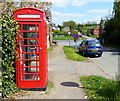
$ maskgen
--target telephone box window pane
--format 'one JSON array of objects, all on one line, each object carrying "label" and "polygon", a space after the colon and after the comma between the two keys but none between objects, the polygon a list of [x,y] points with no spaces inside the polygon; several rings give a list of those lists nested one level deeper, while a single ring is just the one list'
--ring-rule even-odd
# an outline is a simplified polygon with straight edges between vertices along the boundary
[{"label": "telephone box window pane", "polygon": [[20,43],[21,41],[21,45],[38,45],[38,44],[37,40],[33,39],[21,39]]},{"label": "telephone box window pane", "polygon": [[34,47],[20,47],[20,52],[36,52],[36,47],[32,46]]},{"label": "telephone box window pane", "polygon": [[24,61],[24,66],[39,66],[39,61]]},{"label": "telephone box window pane", "polygon": [[35,54],[33,53],[31,54],[20,54],[20,59],[40,59],[39,56],[39,54]]},{"label": "telephone box window pane", "polygon": [[21,68],[25,70],[22,70],[22,73],[40,73],[40,68]]},{"label": "telephone box window pane", "polygon": [[36,32],[22,32],[21,34],[21,38],[38,38],[38,33]]},{"label": "telephone box window pane", "polygon": [[28,46],[30,47],[20,47],[20,52],[40,52],[40,48],[38,47],[32,46]]},{"label": "telephone box window pane", "polygon": [[23,75],[23,79],[26,80],[40,80],[40,75],[36,74],[32,74],[34,75]]},{"label": "telephone box window pane", "polygon": [[36,59],[36,54],[21,54],[20,60],[21,59]]},{"label": "telephone box window pane", "polygon": [[22,24],[24,25],[21,25],[21,30],[24,31],[38,31],[38,25],[32,24],[30,25],[26,24]]}]

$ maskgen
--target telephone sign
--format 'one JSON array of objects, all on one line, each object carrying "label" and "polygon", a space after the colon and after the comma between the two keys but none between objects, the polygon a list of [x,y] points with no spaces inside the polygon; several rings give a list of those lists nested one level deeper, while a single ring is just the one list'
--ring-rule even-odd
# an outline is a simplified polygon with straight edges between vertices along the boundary
[{"label": "telephone sign", "polygon": [[19,13],[18,18],[40,18],[40,15],[36,15],[24,14],[20,14]]}]

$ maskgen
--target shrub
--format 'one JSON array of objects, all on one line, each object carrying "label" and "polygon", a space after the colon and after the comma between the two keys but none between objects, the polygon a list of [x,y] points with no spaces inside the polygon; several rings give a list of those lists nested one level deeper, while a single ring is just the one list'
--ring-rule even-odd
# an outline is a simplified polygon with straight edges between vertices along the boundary
[{"label": "shrub", "polygon": [[16,36],[18,27],[18,23],[17,25],[16,21],[13,20],[13,16],[10,16],[6,14],[3,14],[2,17],[2,72],[3,70],[2,75],[2,91],[3,97],[6,97],[7,94],[11,94],[15,92],[15,91],[19,89],[17,87],[16,89],[15,80],[15,69],[14,64],[16,49],[16,44],[15,46],[16,40],[15,41]]}]

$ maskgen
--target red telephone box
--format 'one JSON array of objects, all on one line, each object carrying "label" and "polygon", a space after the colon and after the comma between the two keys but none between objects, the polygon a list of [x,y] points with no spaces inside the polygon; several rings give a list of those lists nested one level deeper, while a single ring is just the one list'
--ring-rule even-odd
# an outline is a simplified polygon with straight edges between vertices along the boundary
[{"label": "red telephone box", "polygon": [[42,10],[37,8],[33,8],[29,7],[31,8],[22,8],[14,11],[14,19],[18,22],[20,26],[18,30],[18,34],[16,38],[17,42],[17,46],[18,46],[17,50],[16,61],[15,60],[16,68],[16,83],[17,87],[22,88],[45,88],[47,83],[47,44],[46,31],[46,27],[45,12]]}]

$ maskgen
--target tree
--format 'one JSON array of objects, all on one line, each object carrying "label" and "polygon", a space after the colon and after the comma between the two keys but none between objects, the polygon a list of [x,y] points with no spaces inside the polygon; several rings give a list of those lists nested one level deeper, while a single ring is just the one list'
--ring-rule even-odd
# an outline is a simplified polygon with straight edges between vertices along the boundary
[{"label": "tree", "polygon": [[120,27],[120,21],[119,23],[120,19],[120,0],[119,2],[115,2],[114,5],[113,12],[114,10],[114,16],[111,18],[106,20],[105,25],[105,29],[104,27],[105,32],[104,32],[102,37],[105,39],[105,42],[110,44],[110,43],[114,44],[118,44],[120,39],[120,29],[119,31]]},{"label": "tree", "polygon": [[83,25],[82,24],[78,24],[77,27],[77,29],[80,33],[82,31],[83,27]]},{"label": "tree", "polygon": [[63,26],[59,25],[57,26],[61,29],[59,30],[62,31]]},{"label": "tree", "polygon": [[67,21],[69,22],[63,22],[63,26],[65,27],[69,27],[71,31],[72,30],[73,30],[77,28],[76,22],[72,21]]}]

